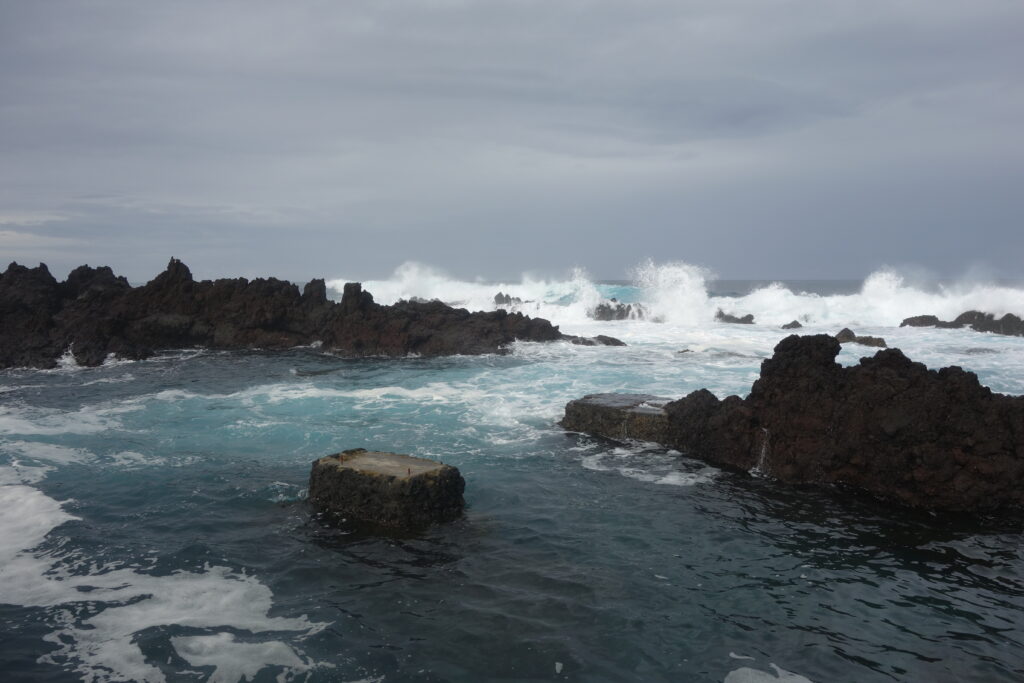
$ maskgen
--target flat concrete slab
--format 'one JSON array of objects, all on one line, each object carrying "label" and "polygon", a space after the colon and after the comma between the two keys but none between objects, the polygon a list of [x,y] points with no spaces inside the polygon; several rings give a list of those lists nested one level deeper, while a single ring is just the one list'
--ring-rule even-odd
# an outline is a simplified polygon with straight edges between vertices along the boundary
[{"label": "flat concrete slab", "polygon": [[407,455],[384,452],[359,450],[358,449],[320,459],[327,465],[351,469],[366,474],[374,474],[399,478],[408,478],[439,470],[446,466],[441,463],[431,460]]}]

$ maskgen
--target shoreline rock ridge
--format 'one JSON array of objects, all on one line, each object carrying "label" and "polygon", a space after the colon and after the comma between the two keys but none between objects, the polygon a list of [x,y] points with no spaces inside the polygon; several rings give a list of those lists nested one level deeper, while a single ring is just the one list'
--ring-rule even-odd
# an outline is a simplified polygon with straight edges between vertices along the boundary
[{"label": "shoreline rock ridge", "polygon": [[[950,511],[989,512],[1024,508],[1024,398],[999,394],[980,384],[975,374],[954,366],[931,371],[896,349],[884,349],[848,368],[834,362],[841,344],[831,335],[792,336],[782,339],[771,358],[766,359],[747,399],[731,396],[721,400],[704,388],[663,406],[661,418],[649,418],[647,432],[635,418],[629,424],[629,438],[654,441],[721,467],[763,474],[787,483],[844,485],[913,507]],[[560,424],[566,429],[621,440],[626,414],[641,404],[624,398],[617,414],[609,410],[609,395],[571,401]]]},{"label": "shoreline rock ridge", "polygon": [[152,356],[159,349],[207,347],[217,349],[282,349],[319,343],[323,349],[349,356],[472,355],[503,352],[512,341],[567,341],[578,344],[621,345],[613,338],[581,338],[563,334],[548,321],[502,310],[474,313],[438,302],[399,302],[390,306],[377,304],[359,283],[346,283],[340,303],[328,300],[324,279],[311,280],[300,292],[296,284],[274,278],[194,280],[188,266],[173,257],[165,270],[145,285],[134,287],[107,267],[80,266],[59,283],[43,263],[33,269],[13,263],[0,276],[0,368],[21,367],[51,368],[68,349],[81,366],[99,366],[108,356],[137,360]]}]

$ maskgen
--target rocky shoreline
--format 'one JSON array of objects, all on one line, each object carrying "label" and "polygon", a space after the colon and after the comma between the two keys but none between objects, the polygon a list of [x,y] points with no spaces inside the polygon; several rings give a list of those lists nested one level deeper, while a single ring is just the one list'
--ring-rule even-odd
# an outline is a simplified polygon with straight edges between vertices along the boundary
[{"label": "rocky shoreline", "polygon": [[243,278],[196,281],[185,263],[172,258],[165,271],[144,286],[134,287],[107,267],[80,266],[71,272],[65,282],[58,282],[43,264],[33,269],[12,263],[0,277],[0,368],[23,367],[50,368],[69,350],[80,365],[97,366],[109,356],[143,360],[159,350],[201,347],[219,349],[281,349],[314,344],[345,356],[472,355],[503,352],[512,341],[562,341],[590,345],[622,345],[621,341],[609,337],[583,338],[566,335],[548,321],[502,310],[472,313],[437,302],[399,302],[390,306],[379,305],[358,283],[346,284],[341,302],[329,301],[324,280],[311,280],[301,292],[295,284],[274,278],[249,280]]},{"label": "rocky shoreline", "polygon": [[633,439],[654,441],[720,467],[760,473],[784,482],[845,485],[913,507],[951,511],[990,512],[1024,509],[1024,398],[998,394],[980,384],[976,375],[954,366],[934,371],[905,357],[898,349],[885,349],[849,368],[834,362],[841,343],[829,335],[793,336],[779,342],[772,358],[765,360],[747,399],[731,396],[722,401],[703,388],[675,401],[644,395],[593,395],[568,403],[562,427],[617,440]]}]

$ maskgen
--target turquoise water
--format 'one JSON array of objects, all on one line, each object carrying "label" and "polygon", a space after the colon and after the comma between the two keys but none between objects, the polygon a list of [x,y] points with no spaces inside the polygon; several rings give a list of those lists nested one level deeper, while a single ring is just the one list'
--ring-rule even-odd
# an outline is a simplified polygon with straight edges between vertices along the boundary
[{"label": "turquoise water", "polygon": [[[720,395],[747,392],[762,360],[785,333],[766,325],[574,322],[568,315],[565,331],[614,334],[631,342],[625,349],[523,344],[506,356],[345,360],[304,348],[284,353],[176,352],[145,362],[49,371],[16,370],[0,373],[0,608],[3,680],[88,681],[443,681],[524,680],[777,681],[773,666],[809,681],[1015,681],[1024,678],[1024,562],[1020,520],[981,520],[911,512],[834,490],[785,486],[743,473],[723,472],[648,444],[617,444],[565,433],[555,424],[566,401],[594,391],[641,391],[675,397],[706,385]],[[310,463],[322,455],[353,447],[379,448],[439,459],[459,467],[467,481],[465,518],[412,536],[381,536],[323,525],[304,500]],[[956,330],[913,330],[870,324],[857,332],[882,335],[928,365],[964,364],[997,390],[1024,394],[1024,340]],[[840,360],[856,363],[858,350],[846,347]]]}]

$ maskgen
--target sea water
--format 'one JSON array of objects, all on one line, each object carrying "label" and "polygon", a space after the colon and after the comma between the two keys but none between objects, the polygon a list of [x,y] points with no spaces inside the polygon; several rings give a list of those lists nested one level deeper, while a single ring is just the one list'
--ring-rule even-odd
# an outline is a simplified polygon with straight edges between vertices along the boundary
[{"label": "sea water", "polygon": [[[69,358],[54,370],[0,371],[0,679],[14,681],[729,681],[1016,681],[1024,679],[1024,540],[1020,518],[982,519],[915,512],[835,490],[778,484],[769,477],[722,471],[650,443],[616,443],[565,432],[556,425],[566,402],[592,392],[643,392],[674,398],[704,386],[718,395],[745,394],[791,319],[803,322],[801,333],[836,332],[842,327],[881,337],[931,368],[960,364],[998,392],[1024,394],[1024,339],[957,330],[897,327],[904,316],[933,313],[946,320],[971,309],[1024,313],[1024,289],[1012,283],[917,285],[892,272],[878,272],[860,283],[722,283],[688,264],[642,264],[629,282],[595,283],[579,270],[564,280],[524,279],[510,283],[457,281],[412,263],[388,278],[363,284],[383,304],[410,297],[435,298],[474,310],[492,310],[498,290],[520,299],[512,308],[550,319],[570,334],[610,334],[629,343],[621,348],[519,343],[505,356],[345,360],[310,348],[279,352],[170,351],[151,360],[80,369]],[[459,467],[467,481],[465,518],[418,534],[372,535],[362,529],[326,526],[308,507],[305,488],[312,460],[354,446],[434,458]],[[649,319],[596,322],[586,312],[609,298],[644,305]],[[754,326],[714,322],[716,310],[756,316]],[[848,365],[874,350],[847,344],[838,359]],[[337,298],[345,278],[328,283]]]}]

